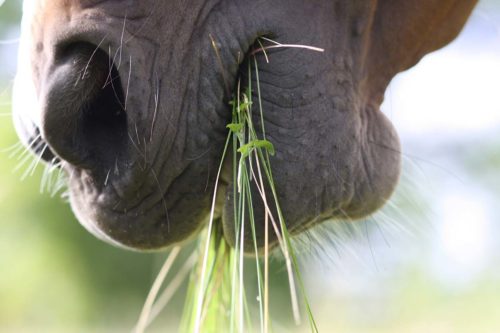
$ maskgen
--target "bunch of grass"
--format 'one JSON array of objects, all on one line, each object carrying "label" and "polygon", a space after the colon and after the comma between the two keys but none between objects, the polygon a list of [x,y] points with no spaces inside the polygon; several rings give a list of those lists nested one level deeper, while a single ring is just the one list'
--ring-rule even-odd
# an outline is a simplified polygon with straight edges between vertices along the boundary
[{"label": "bunch of grass", "polygon": [[[227,126],[228,134],[218,171],[208,226],[200,235],[197,249],[188,266],[192,267],[190,275],[187,296],[181,324],[181,331],[190,332],[236,332],[255,331],[254,312],[258,313],[258,331],[266,333],[272,330],[269,300],[269,260],[270,254],[269,233],[274,232],[287,270],[293,316],[298,325],[301,320],[299,296],[301,296],[312,333],[318,331],[306,293],[296,256],[279,202],[273,177],[270,158],[275,152],[273,144],[267,139],[264,124],[264,116],[259,79],[258,63],[255,54],[262,51],[269,62],[265,49],[279,47],[302,47],[315,50],[319,49],[298,45],[284,45],[265,39],[272,44],[266,47],[259,41],[260,47],[253,51],[248,62],[248,82],[238,82],[235,96],[232,102],[232,121]],[[214,217],[217,190],[221,171],[225,160],[228,156],[232,156],[233,195],[235,243],[232,248],[223,237],[221,220]],[[171,252],[151,290],[136,328],[136,332],[143,332],[165,304],[166,295],[171,295],[173,288],[169,285],[155,303],[162,282],[181,248],[175,247]],[[245,264],[247,260],[253,260],[257,278],[258,310],[248,307],[245,278]],[[264,244],[263,255],[257,244],[256,223],[253,203],[257,199],[264,201]],[[254,259],[248,259],[245,253],[245,235],[250,230],[254,247]],[[255,113],[260,116],[260,128],[257,132],[252,117]],[[253,198],[251,188],[255,187],[260,198]],[[266,197],[265,188],[270,190],[271,198]],[[252,86],[252,76],[254,72],[256,87]],[[181,278],[179,274],[173,281],[177,281]],[[243,85],[247,87],[245,91],[240,90]],[[256,103],[251,99],[256,96]]]}]

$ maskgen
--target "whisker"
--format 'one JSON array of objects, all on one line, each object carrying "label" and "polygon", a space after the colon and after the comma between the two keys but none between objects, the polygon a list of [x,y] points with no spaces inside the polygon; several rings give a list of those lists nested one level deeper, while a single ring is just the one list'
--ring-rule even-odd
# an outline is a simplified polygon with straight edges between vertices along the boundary
[{"label": "whisker", "polygon": [[42,159],[43,154],[44,154],[48,147],[48,144],[45,144],[43,147],[43,148],[36,159],[36,162],[30,174],[30,176],[33,176],[34,173],[37,166],[38,166]]},{"label": "whisker", "polygon": [[18,171],[31,159],[33,159],[33,156],[27,148],[17,159],[19,162],[13,170],[13,172],[17,172]]},{"label": "whisker", "polygon": [[150,143],[152,142],[153,138],[153,133],[157,115],[158,110],[159,96],[159,91],[160,89],[159,84],[159,80],[156,72],[155,71],[156,81],[156,91],[154,97],[155,101],[155,105],[151,127],[150,138]]},{"label": "whisker", "polygon": [[114,174],[115,176],[119,176],[120,172],[118,165],[118,158],[115,158]]},{"label": "whisker", "polygon": [[133,146],[142,157],[145,157],[143,153],[139,148],[132,137],[130,133],[127,133],[130,140]]},{"label": "whisker", "polygon": [[31,159],[31,161],[28,166],[27,168],[22,175],[20,179],[21,179],[21,181],[25,180],[31,172],[32,168],[36,165],[36,159],[31,155],[27,155],[26,157],[20,165],[14,169],[14,172],[18,171],[22,167]]},{"label": "whisker", "polygon": [[[24,148],[24,145],[19,141],[13,144],[9,147],[2,149],[0,149],[0,153],[10,153],[14,151],[16,154],[20,150]],[[10,155],[9,157],[11,158]]]},{"label": "whisker", "polygon": [[102,44],[108,36],[110,34],[106,34],[99,43],[91,55],[83,71],[83,75],[82,73],[81,78],[83,80],[86,78],[88,69],[93,58],[97,52],[100,48]]},{"label": "whisker", "polygon": [[461,183],[465,185],[465,183],[459,176],[440,164],[419,156],[411,154],[406,153],[402,151],[377,142],[376,141],[368,140],[367,142],[371,144],[373,144],[379,147],[399,154],[404,157],[413,162],[418,161],[418,162],[422,162],[437,168],[445,172],[456,179]]},{"label": "whisker", "polygon": [[211,151],[212,151],[212,147],[209,147],[208,149],[203,152],[202,152],[196,156],[192,157],[186,157],[186,160],[190,161],[194,161],[199,159],[206,155]]},{"label": "whisker", "polygon": [[[25,148],[24,152],[18,157],[18,160],[24,156],[25,154],[29,154],[31,151],[32,150],[37,150],[32,148],[38,144],[39,146],[40,142],[41,134],[39,134],[34,138],[33,138],[27,147],[23,147],[25,146],[21,143],[21,148]],[[15,157],[12,154],[8,156],[10,157],[9,158]]]},{"label": "whisker", "polygon": [[[35,147],[35,151],[37,151],[41,150],[42,154],[35,156],[31,154],[27,154],[19,166],[19,167],[23,165],[30,159],[32,159],[32,160],[28,167],[25,171],[21,177],[21,180],[25,180],[28,176],[32,176],[41,159],[41,157],[47,146],[48,145],[42,142],[39,142]],[[15,171],[18,169],[17,167],[13,170]]]},{"label": "whisker", "polygon": [[168,211],[167,204],[165,199],[164,194],[157,176],[153,168],[151,168],[150,171],[153,176],[159,191],[159,196],[160,194],[161,198],[165,212],[166,216],[167,226],[167,232],[170,232],[170,224]]},{"label": "whisker", "polygon": [[[50,195],[55,196],[58,192],[62,191],[60,198],[64,200],[69,200],[69,191],[67,185],[70,182],[74,175],[75,169],[72,169],[70,173],[68,174],[62,171],[58,173],[58,176],[56,181],[56,185],[52,194]],[[61,160],[59,169],[61,170],[65,169],[68,170],[63,166],[67,163]]]},{"label": "whisker", "polygon": [[[126,110],[126,109],[125,105],[124,105],[119,97],[115,87],[114,82],[120,76],[113,78],[112,77],[110,83],[112,87],[113,93],[115,97],[116,101],[120,106],[123,109],[121,110]],[[125,102],[126,104],[126,101]]]},{"label": "whisker", "polygon": [[144,136],[144,152],[145,166],[146,168],[147,162],[147,154],[148,150],[147,149],[146,139]]},{"label": "whisker", "polygon": [[32,155],[28,154],[25,154],[23,158],[19,160],[18,158],[19,163],[14,167],[13,172],[16,172],[23,167],[30,158],[32,158]]},{"label": "whisker", "polygon": [[132,56],[130,56],[129,59],[129,70],[127,82],[125,97],[125,101],[124,103],[125,105],[124,110],[127,110],[127,105],[129,92],[130,84],[132,69]]},{"label": "whisker", "polygon": [[50,193],[52,188],[53,182],[53,178],[52,165],[48,163],[49,164],[46,164],[43,172],[40,184],[40,190],[39,188],[40,193]]},{"label": "whisker", "polygon": [[[115,58],[111,59],[112,58],[108,56],[108,74],[106,78],[105,82],[102,88],[103,89],[105,89],[111,83],[113,79],[112,76],[112,72]],[[108,55],[112,54],[111,53],[111,46],[108,46]],[[115,55],[114,57],[116,57],[116,52]]]},{"label": "whisker", "polygon": [[137,123],[134,124],[136,137],[137,139],[137,143],[139,147],[141,144],[141,142],[139,136],[138,130]]},{"label": "whisker", "polygon": [[214,49],[218,63],[219,68],[220,66],[221,73],[225,88],[227,96],[230,96],[231,92],[229,84],[226,78],[225,67],[222,61],[219,48],[214,37],[210,34],[209,33],[209,37],[211,41],[212,48]]},{"label": "whisker", "polygon": [[117,53],[119,49],[119,59],[117,68],[119,69],[121,65],[122,59],[122,54],[124,42],[124,36],[126,28],[126,24],[128,12],[126,10],[125,16],[124,14],[124,19],[121,36],[120,39],[120,45],[117,51]]},{"label": "whisker", "polygon": [[[49,181],[50,179],[50,182],[46,190],[53,198],[58,191],[59,193],[61,179],[60,179],[62,174],[63,177],[63,172],[60,168],[62,164],[57,158],[53,158],[49,164],[48,165],[48,172],[50,176]],[[64,180],[63,182],[63,187],[64,185]],[[54,173],[55,175],[55,180],[54,177]]]},{"label": "whisker", "polygon": [[131,33],[131,36],[124,42],[125,44],[132,40],[134,38],[135,38],[138,33],[142,31],[142,30],[146,25],[149,21],[153,15],[154,11],[156,10],[156,6],[158,1],[156,1],[154,5],[153,4],[152,9],[147,16],[143,21],[142,25],[133,33]]},{"label": "whisker", "polygon": [[111,171],[111,169],[109,169],[106,176],[104,183],[105,188],[106,187],[108,183],[109,178]]}]

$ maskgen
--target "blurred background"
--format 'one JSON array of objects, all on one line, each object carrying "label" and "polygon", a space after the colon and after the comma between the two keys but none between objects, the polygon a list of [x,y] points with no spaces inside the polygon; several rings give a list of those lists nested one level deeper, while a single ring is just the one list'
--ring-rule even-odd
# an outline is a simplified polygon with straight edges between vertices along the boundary
[{"label": "blurred background", "polygon": [[[404,166],[402,181],[394,197],[384,210],[367,221],[359,224],[358,233],[334,235],[312,252],[306,245],[301,248],[301,261],[309,295],[321,332],[474,332],[500,333],[500,0],[481,0],[464,31],[451,45],[426,57],[414,68],[396,77],[387,92],[383,110],[394,123],[400,133],[403,146]],[[22,1],[8,0],[0,7],[0,332],[129,332],[136,321],[151,284],[166,254],[138,254],[116,249],[95,239],[79,225],[64,200],[40,191],[41,166],[33,175],[23,175],[30,162],[23,163],[20,153],[12,153],[17,141],[10,119],[10,95],[15,71]],[[286,285],[286,273],[277,259],[273,264],[273,300],[276,310],[276,332],[291,322]],[[174,331],[182,310],[183,288],[150,331]]]}]

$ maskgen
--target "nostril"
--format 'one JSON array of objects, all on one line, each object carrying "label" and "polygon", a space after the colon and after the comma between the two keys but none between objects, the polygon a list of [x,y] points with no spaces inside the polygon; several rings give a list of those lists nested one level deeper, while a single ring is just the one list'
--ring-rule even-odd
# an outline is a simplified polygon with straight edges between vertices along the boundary
[{"label": "nostril", "polygon": [[60,48],[56,54],[53,71],[49,75],[42,91],[43,108],[42,113],[42,134],[52,150],[61,158],[72,164],[85,168],[94,169],[112,164],[125,153],[127,128],[127,116],[124,109],[124,93],[118,71],[106,53],[90,43],[73,43]]},{"label": "nostril", "polygon": [[127,118],[124,109],[124,101],[123,92],[116,68],[112,68],[109,80],[101,90],[83,106],[81,124],[79,131],[83,141],[94,154],[101,159],[111,156],[113,152],[117,152],[122,148],[122,144],[125,139],[127,131]]}]

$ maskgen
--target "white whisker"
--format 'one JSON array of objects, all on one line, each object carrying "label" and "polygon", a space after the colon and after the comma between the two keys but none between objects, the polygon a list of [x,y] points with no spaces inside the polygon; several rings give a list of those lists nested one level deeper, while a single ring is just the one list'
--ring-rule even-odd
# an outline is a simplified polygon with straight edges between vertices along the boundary
[{"label": "white whisker", "polygon": [[121,65],[122,61],[122,54],[124,43],[124,33],[125,35],[127,17],[128,13],[126,11],[124,18],[124,19],[121,36],[120,39],[120,45],[117,51],[119,50],[119,58],[117,68],[119,69]]},{"label": "white whisker", "polygon": [[106,176],[104,183],[105,188],[106,187],[108,183],[109,178],[111,171],[111,169],[109,169]]},{"label": "white whisker", "polygon": [[155,106],[154,110],[152,124],[151,123],[150,141],[149,139],[150,143],[151,143],[153,139],[153,133],[157,115],[159,99],[159,89],[160,91],[159,84],[159,80],[156,72],[155,71],[156,79],[156,89],[154,97],[155,102]]},{"label": "white whisker", "polygon": [[81,79],[84,80],[87,74],[88,69],[93,58],[97,52],[100,48],[100,47],[105,40],[107,38],[108,34],[106,34],[99,43],[91,55],[83,71],[83,74],[81,75]]},{"label": "white whisker", "polygon": [[[2,149],[0,149],[0,153],[10,153],[14,151],[16,153],[20,151],[20,150],[24,148],[24,145],[19,141],[9,147]],[[9,156],[10,158],[12,157],[10,156]]]},{"label": "white whisker", "polygon": [[43,148],[36,158],[36,162],[30,174],[30,176],[33,176],[34,173],[37,166],[38,166],[42,159],[43,154],[44,154],[48,147],[48,145],[46,144],[44,144]]},{"label": "white whisker", "polygon": [[168,209],[164,194],[157,176],[153,168],[151,168],[150,171],[153,176],[158,188],[159,194],[161,197],[162,202],[166,217],[167,225],[167,232],[170,232],[170,223],[169,218]]},{"label": "white whisker", "polygon": [[124,105],[125,103],[124,110],[127,110],[127,105],[129,93],[130,84],[132,69],[132,58],[130,55],[129,60],[129,71],[128,76],[126,89],[125,98]]}]

